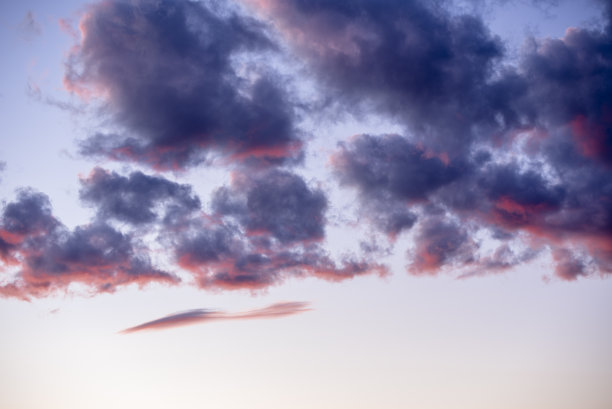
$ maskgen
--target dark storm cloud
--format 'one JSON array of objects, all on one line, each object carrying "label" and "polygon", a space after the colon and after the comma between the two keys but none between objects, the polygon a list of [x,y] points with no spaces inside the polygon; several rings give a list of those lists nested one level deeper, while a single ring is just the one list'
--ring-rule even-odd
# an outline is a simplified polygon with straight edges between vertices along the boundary
[{"label": "dark storm cloud", "polygon": [[19,191],[17,200],[6,205],[3,210],[0,232],[0,250],[4,265],[16,269],[18,273],[0,287],[0,295],[25,299],[46,296],[56,291],[65,290],[73,283],[81,284],[94,293],[114,291],[117,287],[133,283],[144,285],[150,282],[178,283],[178,278],[153,267],[147,255],[137,250],[130,237],[101,222],[77,227],[70,231],[53,217],[49,200],[44,194],[28,190]]},{"label": "dark storm cloud", "polygon": [[173,314],[126,329],[119,333],[125,334],[147,330],[159,330],[189,325],[211,321],[230,320],[245,320],[267,318],[278,318],[305,312],[310,310],[309,303],[303,302],[281,302],[262,308],[243,312],[231,313],[199,309]]},{"label": "dark storm cloud", "polygon": [[82,187],[80,193],[81,199],[98,208],[98,216],[102,221],[111,218],[136,225],[150,223],[159,219],[159,215],[156,208],[162,206],[166,209],[163,218],[167,224],[172,224],[180,217],[185,217],[190,213],[199,209],[201,204],[199,198],[194,195],[190,186],[176,183],[160,177],[146,175],[140,172],[133,172],[127,178],[112,172],[108,172],[100,168],[95,168],[88,178],[81,180]]},{"label": "dark storm cloud", "polygon": [[250,234],[268,233],[283,244],[301,241],[318,240],[323,239],[325,219],[324,213],[327,207],[327,199],[322,191],[310,188],[300,176],[281,170],[271,170],[261,174],[242,178],[231,189],[223,188],[216,191],[213,201],[213,210],[222,215],[234,215],[243,225]]},{"label": "dark storm cloud", "polygon": [[248,4],[253,4],[269,16],[280,32],[314,68],[334,99],[349,110],[369,107],[393,116],[414,131],[415,137],[425,141],[435,148],[453,154],[461,152],[475,136],[501,131],[519,120],[510,96],[517,98],[525,90],[522,81],[514,75],[502,73],[497,66],[504,52],[501,40],[491,34],[479,17],[468,15],[452,15],[446,11],[444,2],[393,0],[383,1],[361,0],[346,2],[339,0],[312,1],[294,0],[242,0]]},{"label": "dark storm cloud", "polygon": [[246,52],[264,52],[272,50],[273,46],[260,23],[227,10],[221,11],[208,2],[171,1],[149,2],[104,1],[90,7],[80,24],[82,34],[81,43],[71,51],[65,79],[66,88],[86,98],[96,96],[104,100],[112,117],[125,133],[100,133],[83,143],[82,149],[85,154],[99,154],[116,159],[141,161],[160,168],[180,168],[200,162],[208,151],[212,150],[238,159],[261,158],[265,160],[280,160],[295,155],[301,147],[293,125],[292,104],[281,88],[282,80],[269,69],[257,69],[244,58]]}]

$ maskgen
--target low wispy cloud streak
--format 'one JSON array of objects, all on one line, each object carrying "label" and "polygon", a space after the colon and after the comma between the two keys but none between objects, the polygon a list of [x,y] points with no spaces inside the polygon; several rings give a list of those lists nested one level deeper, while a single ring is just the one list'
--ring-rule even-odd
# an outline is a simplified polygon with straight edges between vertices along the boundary
[{"label": "low wispy cloud streak", "polygon": [[232,313],[201,309],[196,309],[170,315],[154,320],[120,331],[120,334],[128,334],[141,331],[162,330],[178,327],[199,324],[212,321],[235,320],[244,320],[270,318],[278,318],[302,313],[311,310],[308,302],[282,302],[271,305],[267,307],[243,312]]}]

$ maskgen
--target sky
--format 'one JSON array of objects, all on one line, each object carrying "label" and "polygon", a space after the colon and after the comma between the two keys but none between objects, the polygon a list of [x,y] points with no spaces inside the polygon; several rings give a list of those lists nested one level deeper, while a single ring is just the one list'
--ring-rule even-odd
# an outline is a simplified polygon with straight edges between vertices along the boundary
[{"label": "sky", "polygon": [[0,113],[3,124],[0,155],[0,407],[9,409],[124,408],[441,408],[608,409],[612,407],[612,296],[612,6],[604,0],[396,0],[58,1],[26,1],[0,4],[0,50],[6,57],[0,69]]}]

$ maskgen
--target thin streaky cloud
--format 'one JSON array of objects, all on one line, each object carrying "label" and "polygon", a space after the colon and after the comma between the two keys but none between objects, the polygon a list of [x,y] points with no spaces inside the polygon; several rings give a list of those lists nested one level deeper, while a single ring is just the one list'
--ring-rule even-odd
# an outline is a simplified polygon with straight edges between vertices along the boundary
[{"label": "thin streaky cloud", "polygon": [[148,330],[160,330],[183,326],[191,325],[216,320],[242,320],[266,318],[278,318],[301,313],[311,310],[308,302],[279,302],[266,307],[242,312],[232,313],[202,309],[195,309],[173,314],[122,330],[118,333],[125,334]]}]

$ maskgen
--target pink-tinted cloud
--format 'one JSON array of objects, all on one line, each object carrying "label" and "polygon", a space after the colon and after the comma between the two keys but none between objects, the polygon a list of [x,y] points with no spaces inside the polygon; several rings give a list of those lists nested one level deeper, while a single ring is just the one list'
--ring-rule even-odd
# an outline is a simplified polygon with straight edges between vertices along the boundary
[{"label": "pink-tinted cloud", "polygon": [[277,285],[290,278],[314,277],[337,282],[368,274],[383,276],[388,272],[386,266],[367,260],[344,260],[338,263],[332,260],[317,246],[312,246],[290,250],[282,248],[269,248],[264,252],[248,251],[249,243],[240,242],[238,238],[226,236],[218,231],[202,231],[199,235],[182,243],[177,250],[178,263],[182,268],[191,272],[199,286],[204,289],[243,290],[259,290],[273,285]]},{"label": "pink-tinted cloud", "polygon": [[6,205],[2,212],[0,222],[0,261],[14,273],[4,278],[4,284],[0,288],[0,295],[25,299],[33,297],[44,297],[59,291],[68,291],[72,284],[81,284],[85,290],[94,294],[102,292],[113,292],[119,287],[132,284],[142,286],[154,282],[169,284],[177,284],[180,280],[174,275],[159,269],[152,265],[147,253],[142,251],[130,234],[122,233],[103,221],[97,221],[91,224],[79,226],[71,230],[64,226],[52,216],[50,202],[45,195],[29,190],[19,191],[18,199]]},{"label": "pink-tinted cloud", "polygon": [[41,35],[42,31],[40,25],[37,21],[32,11],[28,11],[20,24],[18,28],[21,35],[25,40],[30,41],[37,37]]},{"label": "pink-tinted cloud", "polygon": [[[327,95],[340,109],[354,113],[373,112],[406,124],[406,135],[363,135],[341,144],[332,161],[341,182],[358,190],[362,215],[391,239],[410,229],[426,230],[444,211],[475,231],[500,232],[501,249],[511,237],[526,243],[539,241],[535,254],[545,248],[565,247],[589,255],[591,268],[583,271],[610,272],[609,239],[612,228],[612,193],[610,166],[612,147],[611,70],[612,18],[609,7],[604,10],[604,26],[596,29],[570,28],[562,39],[534,39],[524,51],[516,69],[498,64],[506,52],[499,39],[489,32],[481,16],[455,16],[443,6],[420,2],[355,0],[349,4],[339,0],[308,2],[297,0],[241,0],[265,16],[292,48],[313,70]],[[499,271],[533,258],[531,253],[509,255],[506,251],[479,259],[470,259],[469,236],[455,242],[448,237],[418,234],[412,267],[434,274],[447,265],[462,262]],[[577,271],[569,257],[557,257],[558,263],[568,262],[567,271]]]},{"label": "pink-tinted cloud", "polygon": [[579,277],[587,274],[587,267],[582,259],[574,254],[570,250],[563,248],[555,248],[552,253],[556,265],[555,272],[558,277],[564,280],[571,281],[575,280]]},{"label": "pink-tinted cloud", "polygon": [[199,225],[192,231],[180,236],[176,248],[176,260],[181,267],[191,272],[201,288],[240,289],[256,290],[280,283],[291,277],[317,277],[331,281],[340,281],[367,274],[385,275],[387,271],[385,267],[365,257],[355,256],[336,261],[329,257],[323,247],[326,217],[327,199],[323,191],[310,186],[298,175],[283,169],[234,173],[231,185],[218,188],[213,195],[212,206],[216,223],[212,226]]},{"label": "pink-tinted cloud", "polygon": [[123,334],[127,334],[141,331],[156,330],[161,330],[213,321],[230,320],[244,320],[270,318],[278,318],[302,313],[310,310],[308,302],[282,302],[271,305],[267,307],[243,312],[231,313],[199,309],[173,314],[120,331]]},{"label": "pink-tinted cloud", "polygon": [[474,262],[473,252],[475,251],[475,245],[470,239],[467,231],[456,223],[432,218],[423,223],[416,240],[417,245],[412,264],[408,268],[409,272],[416,275],[429,274],[436,274],[443,266],[456,264],[460,266]]},{"label": "pink-tinted cloud", "polygon": [[[132,172],[127,178],[114,172],[108,172],[100,168],[95,168],[87,178],[81,179],[80,199],[97,209],[97,218],[101,220],[116,220],[134,225],[145,225],[160,221],[167,226],[178,223],[181,219],[188,218],[190,214],[200,209],[201,204],[199,199],[193,192],[191,186],[176,183],[159,176],[146,175],[141,172]],[[157,208],[164,207],[164,214],[158,214]]]},{"label": "pink-tinted cloud", "polygon": [[183,169],[200,163],[211,152],[236,160],[265,162],[275,164],[299,157],[301,145],[294,123],[294,102],[281,86],[283,80],[269,67],[261,69],[253,63],[246,68],[249,78],[235,67],[233,60],[244,53],[273,52],[274,47],[260,22],[234,12],[220,13],[206,2],[177,1],[173,2],[125,1],[107,0],[90,6],[80,22],[80,39],[69,55],[64,82],[68,91],[87,100],[95,97],[104,104],[120,132],[113,134],[96,134],[83,142],[81,152],[87,155],[101,156],[122,161],[137,161],[162,170]]},{"label": "pink-tinted cloud", "polygon": [[612,105],[601,107],[605,114],[598,120],[589,120],[585,115],[581,114],[577,115],[570,123],[575,142],[579,150],[584,156],[596,159],[605,160],[612,157],[612,127]]}]

